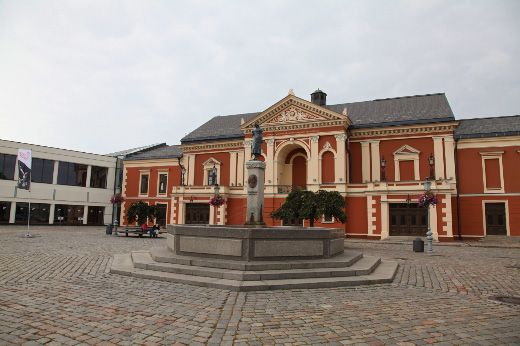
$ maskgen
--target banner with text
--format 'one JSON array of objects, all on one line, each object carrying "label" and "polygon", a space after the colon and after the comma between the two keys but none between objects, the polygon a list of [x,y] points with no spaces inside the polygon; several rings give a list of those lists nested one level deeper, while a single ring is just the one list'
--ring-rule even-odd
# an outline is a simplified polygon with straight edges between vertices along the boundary
[{"label": "banner with text", "polygon": [[30,149],[19,149],[18,154],[18,165],[19,169],[18,188],[23,189],[30,190],[31,174],[32,152]]}]

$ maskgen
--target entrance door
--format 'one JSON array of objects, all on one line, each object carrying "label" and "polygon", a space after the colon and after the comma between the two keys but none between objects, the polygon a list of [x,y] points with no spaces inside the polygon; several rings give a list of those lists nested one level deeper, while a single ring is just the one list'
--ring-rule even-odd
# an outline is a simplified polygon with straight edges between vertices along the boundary
[{"label": "entrance door", "polygon": [[292,186],[294,190],[298,187],[301,187],[302,189],[306,189],[306,182],[307,178],[306,174],[307,170],[307,161],[305,157],[301,156],[296,156],[292,163]]},{"label": "entrance door", "polygon": [[166,228],[166,222],[167,208],[167,204],[157,204],[158,213],[156,221],[160,226],[162,229]]},{"label": "entrance door", "polygon": [[390,236],[425,236],[427,231],[427,208],[419,207],[417,203],[403,204],[405,203],[392,203],[389,205],[390,223]]},{"label": "entrance door", "polygon": [[486,235],[507,235],[506,222],[505,203],[485,203],[486,227]]},{"label": "entrance door", "polygon": [[210,205],[205,203],[204,204],[196,203],[187,203],[186,206],[185,224],[209,224]]}]

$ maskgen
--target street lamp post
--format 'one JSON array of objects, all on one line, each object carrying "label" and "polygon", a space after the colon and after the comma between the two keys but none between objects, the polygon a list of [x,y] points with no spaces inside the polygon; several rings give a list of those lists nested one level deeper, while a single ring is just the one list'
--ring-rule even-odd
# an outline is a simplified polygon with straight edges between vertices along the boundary
[{"label": "street lamp post", "polygon": [[[428,244],[427,253],[434,253],[432,245],[433,238],[430,226],[430,205],[428,202],[427,207],[427,223],[428,229],[426,235],[427,235],[426,239]],[[424,183],[424,187],[426,192],[429,192],[431,189],[431,183],[427,177]]]}]

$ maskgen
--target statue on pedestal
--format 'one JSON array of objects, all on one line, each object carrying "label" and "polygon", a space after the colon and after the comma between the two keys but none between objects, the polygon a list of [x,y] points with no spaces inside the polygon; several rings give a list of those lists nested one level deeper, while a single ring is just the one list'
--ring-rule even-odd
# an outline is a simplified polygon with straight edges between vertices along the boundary
[{"label": "statue on pedestal", "polygon": [[255,128],[252,132],[252,134],[253,138],[251,146],[251,152],[254,156],[254,160],[258,160],[258,155],[261,155],[262,150],[261,147],[263,140],[263,131],[260,127],[258,123],[256,121],[252,124],[256,127]]}]

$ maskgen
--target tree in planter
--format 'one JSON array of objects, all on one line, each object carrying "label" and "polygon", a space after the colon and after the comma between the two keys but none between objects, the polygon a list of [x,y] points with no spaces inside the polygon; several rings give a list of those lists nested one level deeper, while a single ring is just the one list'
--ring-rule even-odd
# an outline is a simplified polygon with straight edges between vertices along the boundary
[{"label": "tree in planter", "polygon": [[156,205],[149,205],[142,201],[140,201],[131,204],[126,213],[127,220],[129,224],[133,223],[133,222],[137,221],[138,225],[141,225],[154,218],[157,218],[159,211]]},{"label": "tree in planter", "polygon": [[336,220],[345,223],[347,217],[343,209],[347,203],[338,191],[329,191],[319,190],[317,193],[299,188],[290,192],[284,203],[279,209],[269,214],[271,218],[281,220],[294,219],[292,218],[309,220],[310,227],[314,227],[314,222],[320,219],[324,215],[328,217],[332,217]]}]

